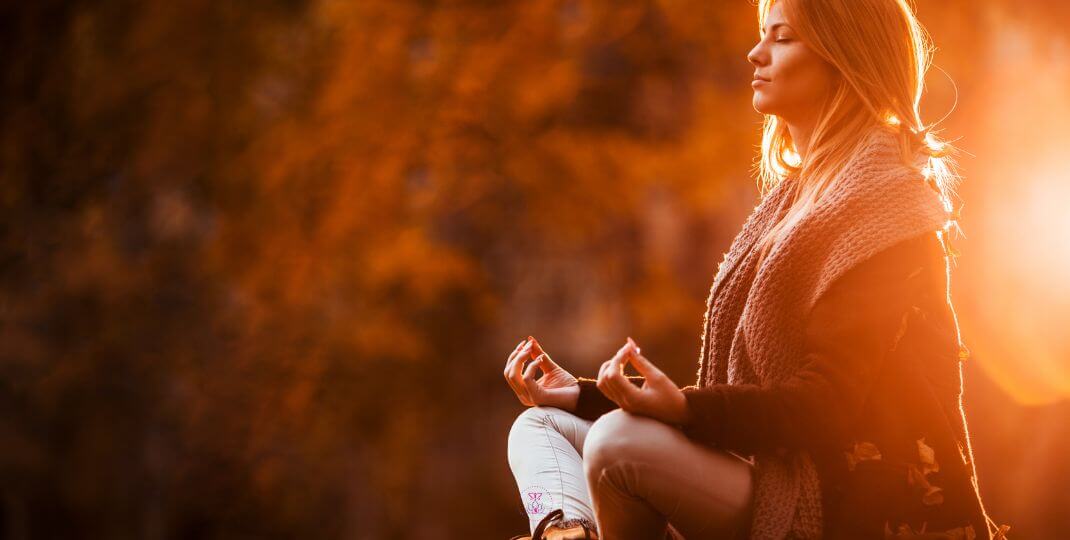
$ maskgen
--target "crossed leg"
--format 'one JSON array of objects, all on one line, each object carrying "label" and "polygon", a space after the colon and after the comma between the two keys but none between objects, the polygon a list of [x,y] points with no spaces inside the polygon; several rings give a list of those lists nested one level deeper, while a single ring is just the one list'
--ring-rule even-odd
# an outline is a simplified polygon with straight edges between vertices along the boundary
[{"label": "crossed leg", "polygon": [[591,527],[595,527],[595,516],[588,492],[581,453],[592,422],[556,407],[536,406],[525,409],[514,422],[508,435],[508,462],[515,478],[529,523],[529,529],[532,533],[537,525],[551,510],[563,509],[565,523],[585,522]]},{"label": "crossed leg", "polygon": [[586,478],[601,538],[617,540],[661,538],[669,524],[686,539],[743,537],[748,532],[753,488],[751,464],[735,455],[694,442],[676,428],[653,419],[617,409],[595,420],[587,432],[583,446],[583,460]]}]

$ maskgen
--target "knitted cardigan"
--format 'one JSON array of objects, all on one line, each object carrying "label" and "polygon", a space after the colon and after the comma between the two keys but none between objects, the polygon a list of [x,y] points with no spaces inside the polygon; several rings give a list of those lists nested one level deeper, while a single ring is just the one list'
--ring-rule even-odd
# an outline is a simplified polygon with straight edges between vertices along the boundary
[{"label": "knitted cardigan", "polygon": [[[948,540],[993,540],[993,522],[987,514],[981,499],[962,401],[962,366],[966,360],[949,295],[949,249],[938,235],[928,232],[886,249],[849,270],[831,286],[807,317],[807,362],[787,383],[767,386],[749,384],[684,387],[690,417],[680,427],[693,442],[740,456],[752,456],[761,449],[802,448],[809,451],[819,470],[822,496],[823,537],[832,540],[930,538]],[[593,422],[618,406],[597,388],[597,380],[579,377],[581,393],[573,414]],[[627,376],[637,387],[644,384],[643,376]]]},{"label": "knitted cardigan", "polygon": [[[756,268],[757,250],[749,247],[787,211],[793,180],[788,179],[769,192],[747,220],[720,264],[707,303],[696,387],[684,388],[685,394],[716,384],[774,384],[789,379],[805,360],[804,331],[810,309],[835,280],[860,262],[903,240],[943,228],[951,217],[939,194],[917,170],[901,163],[896,135],[882,128],[875,128],[864,136],[859,149],[835,178],[829,190],[807,216],[794,225],[785,238],[768,252],[760,267]],[[751,531],[752,539],[821,538],[822,514],[820,487],[814,462],[806,451],[781,449],[754,454],[755,486]]]}]

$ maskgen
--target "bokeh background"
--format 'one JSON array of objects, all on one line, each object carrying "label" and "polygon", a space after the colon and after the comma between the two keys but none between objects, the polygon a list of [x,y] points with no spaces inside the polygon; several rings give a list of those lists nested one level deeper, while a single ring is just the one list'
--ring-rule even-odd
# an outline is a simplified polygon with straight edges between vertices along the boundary
[{"label": "bokeh background", "polygon": [[[630,336],[681,385],[694,383],[705,298],[718,262],[759,197],[752,173],[762,117],[751,108],[749,50],[757,40],[756,7],[746,0],[461,0],[33,1],[0,6],[0,530],[5,538],[334,538],[371,539],[505,538],[524,531],[527,523],[506,460],[506,433],[522,407],[502,378],[506,356],[520,339],[532,333],[564,367],[587,377]],[[970,357],[965,366],[966,407],[984,502],[997,523],[1009,523],[1011,538],[1070,538],[1070,336],[1070,179],[1065,161],[1070,135],[1070,5],[1060,0],[917,0],[918,13],[938,45],[922,113],[961,148],[963,215],[952,292]]]}]

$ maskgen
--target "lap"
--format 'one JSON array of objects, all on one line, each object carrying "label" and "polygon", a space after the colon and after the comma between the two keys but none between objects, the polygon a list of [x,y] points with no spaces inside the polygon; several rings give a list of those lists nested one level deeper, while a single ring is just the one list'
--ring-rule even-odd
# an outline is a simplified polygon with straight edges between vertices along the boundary
[{"label": "lap", "polygon": [[638,494],[658,509],[686,536],[701,536],[712,532],[733,530],[746,521],[752,498],[752,464],[733,453],[692,441],[679,429],[654,419],[617,409],[596,420],[588,431],[584,447],[584,456],[589,473],[593,472],[595,478],[607,469],[618,468]]},{"label": "lap", "polygon": [[591,448],[601,455],[606,453],[635,462],[643,462],[653,467],[677,470],[683,462],[701,469],[708,468],[750,475],[751,463],[733,453],[696,442],[687,437],[681,430],[655,419],[617,409],[602,416],[589,427],[585,447]]}]

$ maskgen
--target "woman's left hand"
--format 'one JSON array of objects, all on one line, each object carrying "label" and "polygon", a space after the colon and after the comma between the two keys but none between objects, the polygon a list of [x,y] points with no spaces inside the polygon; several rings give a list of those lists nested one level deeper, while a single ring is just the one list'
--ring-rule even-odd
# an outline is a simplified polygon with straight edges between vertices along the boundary
[{"label": "woman's left hand", "polygon": [[[619,405],[621,409],[656,419],[669,424],[682,425],[687,421],[688,411],[686,399],[683,393],[668,376],[640,354],[640,349],[629,336],[627,343],[609,360],[602,364],[598,376],[596,386],[609,398]],[[642,387],[637,387],[624,375],[625,367],[630,362],[645,379]]]}]

